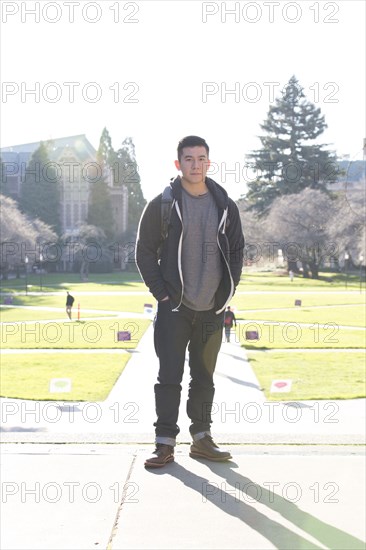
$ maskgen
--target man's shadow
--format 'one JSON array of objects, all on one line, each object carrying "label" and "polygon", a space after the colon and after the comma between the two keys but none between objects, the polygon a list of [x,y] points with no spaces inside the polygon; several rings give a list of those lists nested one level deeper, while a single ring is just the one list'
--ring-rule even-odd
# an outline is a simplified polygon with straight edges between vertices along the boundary
[{"label": "man's shadow", "polygon": [[[340,529],[324,522],[307,512],[303,511],[294,503],[242,475],[237,471],[238,465],[232,461],[221,463],[199,460],[200,464],[205,464],[214,474],[226,480],[220,487],[203,477],[199,476],[188,470],[176,462],[161,471],[154,470],[153,474],[164,475],[170,475],[178,479],[186,486],[200,493],[203,503],[208,501],[215,505],[224,512],[239,519],[268,540],[278,549],[285,550],[321,550],[321,547],[267,516],[247,503],[257,501],[283,516],[286,520],[316,539],[322,544],[333,550],[365,550],[365,543],[359,539]],[[243,549],[246,543],[243,539]]]}]

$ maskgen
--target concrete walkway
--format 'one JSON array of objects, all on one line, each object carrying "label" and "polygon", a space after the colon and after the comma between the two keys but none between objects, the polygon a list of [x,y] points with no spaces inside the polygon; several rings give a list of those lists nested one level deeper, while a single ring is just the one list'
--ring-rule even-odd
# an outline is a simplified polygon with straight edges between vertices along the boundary
[{"label": "concrete walkway", "polygon": [[190,459],[188,445],[178,445],[175,462],[158,471],[148,471],[142,466],[147,447],[135,445],[89,445],[9,444],[2,450],[1,550],[88,549],[227,549],[265,550],[270,549],[364,549],[365,518],[364,513],[365,461],[359,448],[323,447],[284,447],[278,446],[255,447],[230,446],[234,459],[224,465]]},{"label": "concrete walkway", "polygon": [[213,433],[215,440],[232,452],[233,460],[223,464],[194,460],[189,457],[189,433],[185,407],[188,385],[188,371],[184,376],[176,461],[162,470],[148,471],[143,468],[144,456],[152,451],[154,411],[153,387],[157,372],[157,361],[153,349],[152,328],[149,328],[106,401],[95,403],[36,402],[1,398],[2,427],[2,490],[0,547],[4,550],[79,549],[245,549],[342,549],[365,549],[365,461],[363,453],[365,434],[365,400],[280,403],[267,402],[242,348],[236,343],[222,345],[215,376],[216,389],[213,413]]}]

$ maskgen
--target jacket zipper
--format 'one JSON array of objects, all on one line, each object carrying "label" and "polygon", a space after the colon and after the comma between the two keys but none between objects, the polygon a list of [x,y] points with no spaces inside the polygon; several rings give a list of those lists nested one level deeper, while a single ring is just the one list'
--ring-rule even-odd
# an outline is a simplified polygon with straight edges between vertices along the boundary
[{"label": "jacket zipper", "polygon": [[221,226],[223,226],[222,229],[222,234],[225,234],[225,225],[227,214],[227,208],[225,208],[224,212],[219,225],[217,233],[217,243],[220,251],[225,261],[226,266],[230,277],[230,281],[231,287],[229,295],[223,307],[214,313],[218,314],[225,310],[227,305],[230,301],[233,295],[234,289],[234,282],[232,278],[231,271],[228,262],[222,249],[219,240],[219,235]]},{"label": "jacket zipper", "polygon": [[172,311],[178,311],[178,310],[182,303],[184,290],[184,286],[181,257],[182,251],[183,229],[183,223],[182,216],[180,211],[179,206],[177,201],[175,201],[175,208],[177,212],[179,218],[181,222],[182,228],[179,242],[178,247],[178,268],[181,281],[182,288],[181,293],[181,297],[179,303]]}]

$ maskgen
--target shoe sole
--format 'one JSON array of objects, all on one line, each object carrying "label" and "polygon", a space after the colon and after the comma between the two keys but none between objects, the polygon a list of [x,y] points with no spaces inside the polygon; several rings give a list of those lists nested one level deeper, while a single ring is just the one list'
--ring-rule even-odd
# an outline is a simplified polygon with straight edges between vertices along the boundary
[{"label": "shoe sole", "polygon": [[150,462],[146,461],[144,465],[146,469],[147,468],[159,468],[163,467],[167,464],[174,461],[174,456],[167,458],[167,460],[163,463]]},{"label": "shoe sole", "polygon": [[199,453],[194,453],[190,452],[189,455],[192,458],[203,458],[212,461],[219,462],[223,462],[232,459],[232,456],[224,457],[220,458],[218,457],[214,457]]}]

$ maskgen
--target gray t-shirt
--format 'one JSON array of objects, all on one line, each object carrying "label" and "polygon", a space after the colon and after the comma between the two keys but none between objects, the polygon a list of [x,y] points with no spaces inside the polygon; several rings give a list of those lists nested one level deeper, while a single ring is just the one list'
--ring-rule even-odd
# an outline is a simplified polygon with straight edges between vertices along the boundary
[{"label": "gray t-shirt", "polygon": [[205,311],[214,308],[214,297],[221,280],[223,271],[220,252],[217,242],[218,218],[218,208],[210,191],[198,197],[190,194],[182,188],[183,226],[182,257],[182,268],[184,285],[183,304],[196,311]]}]

